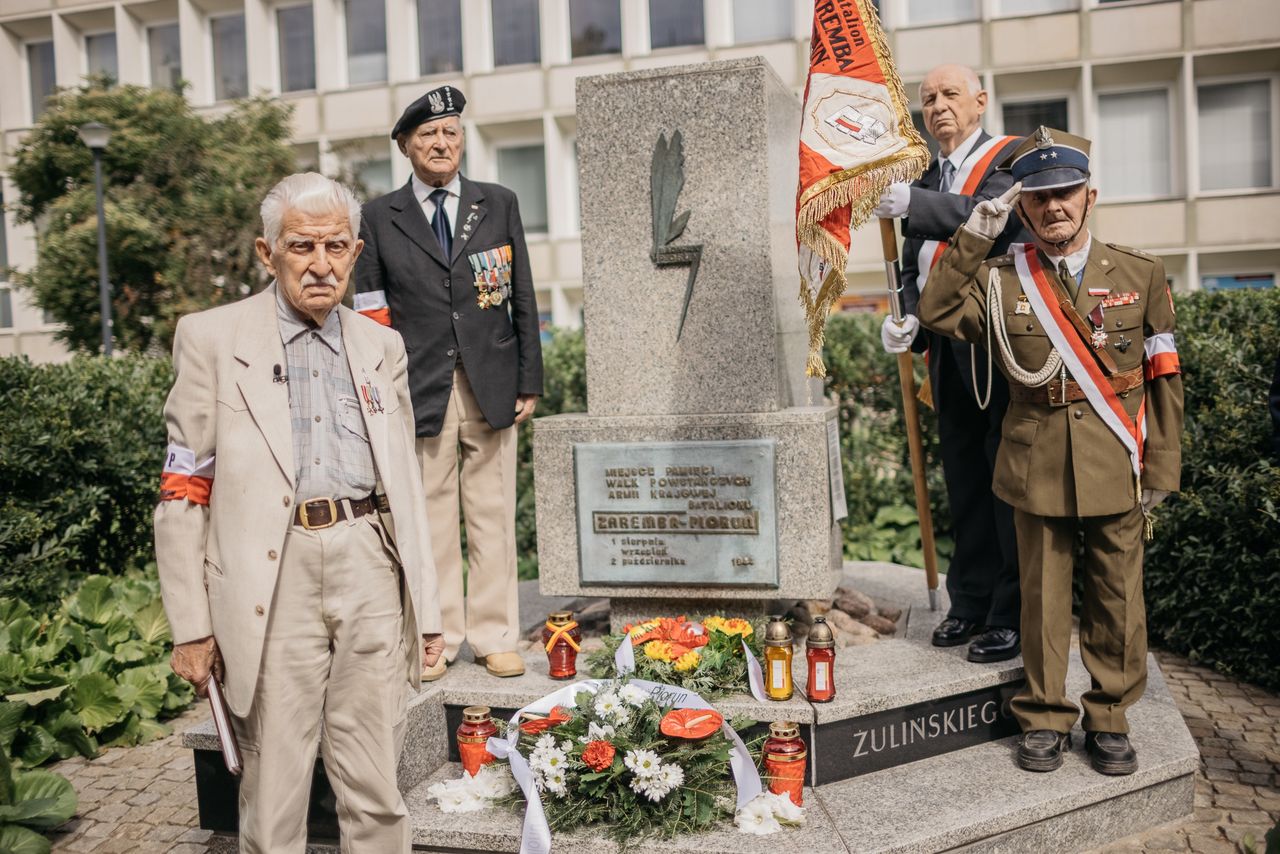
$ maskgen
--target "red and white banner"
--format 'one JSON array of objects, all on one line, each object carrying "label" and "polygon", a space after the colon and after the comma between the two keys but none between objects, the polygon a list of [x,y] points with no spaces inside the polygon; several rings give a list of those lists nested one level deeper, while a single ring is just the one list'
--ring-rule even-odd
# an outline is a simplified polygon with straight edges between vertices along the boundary
[{"label": "red and white banner", "polygon": [[798,267],[802,278],[801,297],[807,313],[810,346],[806,369],[809,376],[826,376],[821,356],[826,316],[847,285],[845,270],[851,245],[851,231],[866,222],[884,190],[893,182],[914,180],[922,173],[930,158],[926,144],[912,124],[907,98],[891,57],[871,0],[816,0],[810,62],[801,122],[797,206]]}]

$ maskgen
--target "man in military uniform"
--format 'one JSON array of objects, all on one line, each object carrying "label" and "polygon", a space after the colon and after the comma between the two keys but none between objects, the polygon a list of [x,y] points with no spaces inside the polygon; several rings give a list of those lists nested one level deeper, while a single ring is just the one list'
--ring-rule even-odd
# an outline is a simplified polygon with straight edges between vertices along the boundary
[{"label": "man in military uniform", "polygon": [[[882,343],[887,353],[926,352],[933,404],[937,415],[940,449],[954,532],[955,548],[945,580],[950,604],[946,618],[932,632],[932,645],[948,648],[968,643],[967,658],[978,663],[1010,660],[1020,653],[1018,568],[1012,509],[991,491],[1003,417],[1008,405],[1008,386],[1001,374],[991,371],[985,352],[968,343],[928,331],[918,336],[917,303],[929,275],[948,239],[981,201],[1004,193],[1014,182],[1008,172],[995,168],[1017,147],[1018,137],[991,137],[980,125],[988,97],[972,68],[945,64],[928,72],[919,87],[926,129],[939,142],[939,154],[918,182],[891,184],[874,212],[878,217],[903,218],[902,280],[905,315],[901,326],[887,316],[882,326]],[[1012,216],[990,253],[1003,254],[1013,240],[1029,239]]]},{"label": "man in military uniform", "polygon": [[[1140,252],[1094,240],[1085,224],[1098,192],[1088,186],[1090,141],[1042,126],[1002,164],[1018,182],[1001,197],[981,202],[952,239],[919,303],[921,323],[941,333],[987,344],[1009,379],[1011,404],[1005,418],[994,484],[995,493],[1014,507],[1021,579],[1023,654],[1027,683],[1011,703],[1024,734],[1017,761],[1026,770],[1049,771],[1061,766],[1079,710],[1065,692],[1071,625],[1073,555],[1080,535],[1084,546],[1080,649],[1093,684],[1081,699],[1087,750],[1095,770],[1109,774],[1131,774],[1138,766],[1124,714],[1145,689],[1147,644],[1142,586],[1143,533],[1150,534],[1150,510],[1179,485],[1183,400],[1180,370],[1173,337],[1174,311],[1161,261]],[[1035,240],[984,262],[994,238],[1002,232],[1015,201],[1020,218]]]}]

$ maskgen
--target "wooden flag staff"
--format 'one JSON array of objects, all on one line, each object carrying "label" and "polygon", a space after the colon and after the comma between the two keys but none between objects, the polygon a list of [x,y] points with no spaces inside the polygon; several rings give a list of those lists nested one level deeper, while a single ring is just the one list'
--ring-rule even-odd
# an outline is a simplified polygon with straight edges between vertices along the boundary
[{"label": "wooden flag staff", "polygon": [[[908,350],[897,355],[899,376],[914,486],[930,609],[936,611],[938,607],[938,579],[937,558],[926,476],[926,464],[914,381],[912,352]],[[880,218],[880,226],[882,247],[888,285],[890,309],[894,321],[900,324],[906,314],[903,304],[896,231],[893,219]]]}]

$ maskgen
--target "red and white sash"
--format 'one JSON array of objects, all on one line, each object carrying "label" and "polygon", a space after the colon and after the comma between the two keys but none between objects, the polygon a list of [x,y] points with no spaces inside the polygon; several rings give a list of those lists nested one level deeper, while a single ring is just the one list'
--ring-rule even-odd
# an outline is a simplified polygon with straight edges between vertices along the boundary
[{"label": "red and white sash", "polygon": [[[991,138],[976,147],[965,160],[955,174],[949,193],[969,196],[973,195],[991,163],[998,155],[1005,144],[1020,138],[1012,136]],[[917,285],[918,289],[923,290],[932,267],[938,262],[946,248],[947,241],[928,240],[923,243],[917,255],[918,266]]]},{"label": "red and white sash", "polygon": [[1092,408],[1128,451],[1135,477],[1140,477],[1146,433],[1145,412],[1145,395],[1135,419],[1129,416],[1117,394],[1103,373],[1087,343],[1081,339],[1058,303],[1032,242],[1010,246],[1022,290],[1054,347],[1060,355],[1071,376],[1083,390]]}]

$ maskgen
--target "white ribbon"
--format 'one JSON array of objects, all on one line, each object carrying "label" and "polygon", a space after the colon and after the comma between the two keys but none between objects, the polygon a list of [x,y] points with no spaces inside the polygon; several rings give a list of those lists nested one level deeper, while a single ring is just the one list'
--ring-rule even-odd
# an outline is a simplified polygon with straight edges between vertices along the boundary
[{"label": "white ribbon", "polygon": [[[746,659],[749,685],[752,696],[758,701],[766,702],[768,698],[765,693],[762,669],[757,658],[753,654],[744,638],[741,642]],[[615,653],[615,669],[618,676],[631,672],[635,672],[636,668],[633,645],[629,634],[624,633],[622,642]]]},{"label": "white ribbon", "polygon": [[[562,688],[520,709],[511,719],[506,739],[491,736],[486,747],[495,757],[508,760],[513,776],[523,792],[527,805],[522,831],[520,854],[548,854],[551,850],[551,833],[536,785],[527,761],[516,746],[520,735],[519,723],[524,713],[547,714],[557,706],[576,707],[576,694],[585,691],[595,695],[609,680],[584,680]],[[722,730],[732,743],[730,763],[737,791],[736,807],[741,808],[761,794],[763,787],[756,766],[740,737],[726,721],[722,725]],[[641,680],[631,680],[631,684],[643,689],[661,705],[676,708],[713,709],[713,706],[694,693],[680,688]],[[624,646],[630,647],[629,636]],[[631,656],[633,670],[635,659]]]}]

